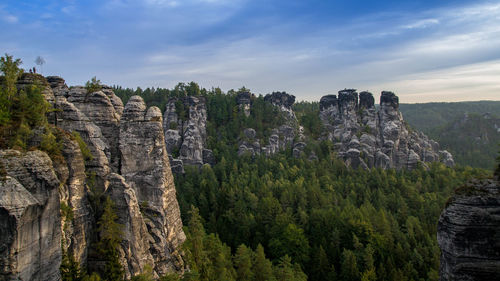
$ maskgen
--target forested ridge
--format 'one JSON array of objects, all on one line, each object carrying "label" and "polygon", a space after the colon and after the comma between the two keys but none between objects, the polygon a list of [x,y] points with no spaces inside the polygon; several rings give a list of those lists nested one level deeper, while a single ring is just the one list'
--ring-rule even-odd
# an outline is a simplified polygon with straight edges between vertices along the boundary
[{"label": "forested ridge", "polygon": [[493,169],[495,162],[495,157],[500,141],[500,101],[478,101],[476,102],[429,103],[417,104],[400,104],[400,109],[407,122],[414,128],[423,132],[440,143],[441,147],[450,151],[453,155],[457,164],[487,169]]},{"label": "forested ridge", "polygon": [[[307,275],[307,280],[438,280],[439,250],[436,240],[436,222],[441,211],[454,189],[473,177],[489,177],[491,172],[467,167],[448,168],[439,163],[430,164],[428,170],[421,167],[411,171],[374,169],[368,170],[346,168],[342,162],[336,159],[332,143],[316,140],[321,133],[321,122],[317,116],[318,104],[303,102],[293,105],[297,118],[308,136],[307,149],[315,152],[319,159],[314,161],[293,158],[290,148],[271,157],[243,155],[237,156],[238,140],[244,128],[255,128],[258,136],[263,137],[282,120],[278,111],[260,96],[253,98],[250,117],[246,117],[239,111],[235,99],[237,91],[223,92],[219,89],[203,90],[194,83],[177,85],[173,90],[156,89],[137,90],[114,88],[115,92],[124,99],[134,94],[142,95],[148,103],[162,107],[170,97],[193,94],[205,96],[207,100],[207,145],[215,152],[216,164],[212,166],[186,167],[186,173],[175,177],[178,198],[188,237],[185,248],[192,271],[183,278],[187,280],[304,280]],[[264,275],[260,266],[267,263]]]}]

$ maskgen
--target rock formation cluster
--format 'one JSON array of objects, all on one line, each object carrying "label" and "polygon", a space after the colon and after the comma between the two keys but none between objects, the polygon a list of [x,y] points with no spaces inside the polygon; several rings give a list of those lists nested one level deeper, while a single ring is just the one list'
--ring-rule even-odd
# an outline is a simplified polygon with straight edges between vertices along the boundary
[{"label": "rock formation cluster", "polygon": [[320,118],[325,128],[324,138],[332,141],[339,156],[345,161],[347,165],[355,168],[360,167],[365,168],[374,167],[399,169],[403,168],[414,169],[419,163],[425,166],[425,162],[441,161],[448,166],[454,166],[453,158],[449,152],[439,149],[439,144],[420,132],[413,131],[407,126],[399,109],[399,99],[394,93],[385,91],[381,93],[379,109],[375,108],[373,95],[368,92],[362,92],[358,94],[353,88],[339,91],[338,96],[334,95],[323,96],[320,101]]},{"label": "rock formation cluster", "polygon": [[206,130],[207,116],[206,101],[204,97],[187,96],[182,98],[173,98],[168,101],[164,115],[163,127],[167,151],[171,155],[170,160],[173,173],[183,173],[184,169],[184,165],[195,165],[200,166],[204,164],[214,164],[214,159],[212,151],[206,148]]},{"label": "rock formation cluster", "polygon": [[441,250],[440,281],[457,280],[500,280],[500,184],[498,180],[486,179],[484,180],[474,180],[457,189],[440,216],[437,231],[437,239]]},{"label": "rock formation cluster", "polygon": [[[265,96],[264,100],[276,106],[284,117],[284,121],[282,125],[272,130],[270,135],[267,141],[267,145],[261,145],[260,139],[256,138],[256,131],[252,128],[246,128],[243,132],[244,137],[240,140],[239,145],[238,154],[241,155],[248,153],[252,155],[261,154],[268,156],[272,155],[289,147],[291,147],[295,157],[301,157],[306,145],[304,131],[303,127],[299,126],[298,121],[292,108],[293,104],[295,101],[295,96],[287,94],[286,92],[274,92]],[[237,97],[237,103],[241,105],[249,105],[250,95],[244,92],[239,94]],[[245,106],[242,110],[247,110]],[[314,158],[315,154],[310,156]]]},{"label": "rock formation cluster", "polygon": [[[89,251],[91,243],[95,242],[97,230],[94,211],[89,201],[91,193],[104,193],[114,202],[119,223],[123,225],[123,239],[120,244],[119,255],[127,278],[142,272],[147,264],[152,266],[155,275],[159,276],[169,272],[183,272],[184,268],[180,247],[185,239],[165,141],[162,114],[156,106],[148,108],[141,97],[133,96],[125,106],[109,87],[90,93],[83,87],[68,88],[61,77],[47,77],[43,93],[45,98],[56,109],[48,119],[62,131],[62,159],[54,162],[42,151],[32,151],[24,153],[12,150],[0,151],[0,167],[6,175],[0,182],[0,221],[5,232],[0,232],[0,280],[60,280],[59,269],[63,253],[69,254],[84,267],[95,268],[102,265],[99,255]],[[89,159],[83,155],[79,144],[72,133],[77,133],[86,144],[92,155]],[[19,79],[18,88],[35,83],[26,79]],[[71,210],[71,216],[60,216],[64,207]]]}]

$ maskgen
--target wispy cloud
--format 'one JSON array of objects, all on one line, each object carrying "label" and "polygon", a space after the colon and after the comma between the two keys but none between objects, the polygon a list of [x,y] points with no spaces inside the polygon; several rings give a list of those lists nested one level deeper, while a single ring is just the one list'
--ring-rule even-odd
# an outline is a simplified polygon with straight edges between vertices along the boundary
[{"label": "wispy cloud", "polygon": [[[346,14],[336,2],[312,1],[306,5],[300,1],[226,0],[123,0],[94,1],[89,5],[76,1],[54,1],[17,9],[23,13],[9,13],[23,18],[23,22],[6,23],[1,8],[0,13],[7,40],[17,43],[16,56],[27,57],[26,62],[40,53],[47,53],[46,71],[64,76],[70,84],[83,83],[92,75],[98,75],[102,81],[134,87],[157,86],[170,87],[181,81],[199,81],[204,87],[219,86],[226,90],[244,85],[259,93],[265,93],[275,90],[288,90],[301,99],[317,100],[323,95],[348,86],[375,91],[389,89],[398,92],[403,102],[418,93],[430,99],[425,93],[441,91],[443,100],[456,98],[457,87],[464,89],[480,89],[486,93],[495,92],[494,84],[480,77],[491,77],[500,70],[496,67],[500,57],[500,4],[489,2],[453,7],[437,7],[395,10],[387,8],[358,13],[356,7]],[[486,67],[488,72],[466,72],[461,77],[456,71]],[[6,28],[6,24],[15,25],[16,29]],[[0,42],[0,48],[7,46],[5,42]],[[34,34],[28,37],[20,34]]]}]

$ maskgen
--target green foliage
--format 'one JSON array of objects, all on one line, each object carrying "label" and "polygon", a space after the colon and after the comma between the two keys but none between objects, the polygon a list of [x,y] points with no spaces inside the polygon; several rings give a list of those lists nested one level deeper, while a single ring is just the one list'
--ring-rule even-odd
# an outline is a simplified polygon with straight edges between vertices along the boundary
[{"label": "green foliage", "polygon": [[132,277],[131,280],[132,281],[154,281],[155,279],[153,273],[152,267],[148,265],[146,265],[142,273]]},{"label": "green foliage", "polygon": [[42,134],[42,139],[40,145],[40,149],[46,152],[51,158],[53,160],[58,159],[56,160],[61,161],[63,160],[62,153],[62,139],[57,137],[51,132],[49,130],[49,132],[43,135]]},{"label": "green foliage", "polygon": [[178,126],[178,123],[176,122],[170,122],[169,127],[169,129],[176,130],[177,130]]},{"label": "green foliage", "polygon": [[[231,250],[226,244],[222,243],[219,237],[214,234],[206,234],[198,209],[192,206],[189,213],[190,217],[185,231],[187,239],[183,246],[191,271],[183,276],[183,280],[238,280],[261,281],[267,280],[271,281],[282,280],[306,280],[305,275],[297,264],[292,264],[290,259],[287,255],[277,266],[273,267],[272,263],[265,256],[263,247],[260,245],[257,246],[256,252],[244,245],[238,246],[234,255],[231,255]],[[284,278],[293,278],[291,279],[282,279]]]},{"label": "green foliage", "polygon": [[114,281],[114,280],[123,280],[123,269],[120,263],[118,251],[122,237],[122,231],[123,225],[121,225],[116,222],[118,218],[114,209],[114,204],[108,196],[104,202],[103,213],[98,222],[98,231],[100,239],[98,243],[97,248],[106,263],[100,275],[101,275],[104,280]]},{"label": "green foliage", "polygon": [[[30,74],[23,74],[23,70],[18,67],[22,61],[18,59],[14,60],[10,55],[6,54],[5,57],[0,58],[0,69],[4,76],[0,77],[0,148],[14,148],[23,150],[34,146],[48,153],[52,160],[58,161],[62,161],[61,151],[62,147],[61,140],[61,136],[57,130],[49,125],[46,115],[50,110],[50,106],[43,96],[41,88],[46,82],[42,75]],[[35,84],[26,87],[18,91],[16,85],[17,79],[22,75],[30,75]]]},{"label": "green foliage", "polygon": [[[274,260],[273,273],[282,256],[286,255],[305,271],[309,280],[398,280],[403,277],[414,280],[427,279],[438,271],[440,251],[435,237],[436,222],[443,207],[455,188],[473,177],[488,175],[486,171],[464,167],[450,169],[439,163],[430,164],[428,171],[422,168],[406,171],[373,169],[368,171],[347,169],[343,163],[332,157],[331,144],[322,143],[320,160],[312,162],[304,159],[295,159],[285,152],[270,157],[238,158],[228,161],[224,158],[212,167],[205,166],[202,170],[186,168],[186,174],[175,177],[181,211],[184,222],[190,218],[188,205],[198,206],[196,225],[199,235],[188,234],[188,245],[198,258],[195,267],[200,276],[205,276],[199,265],[207,262],[203,243],[206,229],[218,234],[218,238],[237,252],[242,244],[259,252],[260,246]],[[252,274],[256,280],[272,280],[259,275],[268,265],[254,257]],[[233,265],[238,277],[238,268],[234,259]],[[288,270],[281,270],[280,276],[286,276]],[[193,248],[194,241],[198,241],[197,247]],[[187,233],[192,231],[190,222]]]},{"label": "green foliage", "polygon": [[90,150],[87,145],[83,140],[78,132],[74,131],[72,133],[73,138],[77,141],[78,144],[83,157],[85,162],[90,161],[93,159],[93,156]]},{"label": "green foliage", "polygon": [[500,134],[497,127],[500,122],[500,101],[480,101],[474,102],[436,103],[414,104],[400,104],[400,109],[403,114],[406,121],[413,127],[425,133],[434,140],[438,141],[442,149],[446,149],[452,153],[457,164],[487,169],[494,169],[495,165],[495,157],[497,150],[497,144],[500,143]]},{"label": "green foliage", "polygon": [[64,221],[72,221],[74,218],[74,213],[72,208],[65,203],[66,202],[61,201],[60,205],[60,209],[62,217],[66,220]]},{"label": "green foliage", "polygon": [[102,279],[99,275],[98,273],[94,272],[90,275],[91,276],[87,275],[84,277],[83,277],[82,281],[101,281]]},{"label": "green foliage", "polygon": [[300,123],[305,129],[307,134],[312,136],[312,138],[317,139],[321,134],[323,128],[322,123],[319,117],[319,102],[300,102],[294,104],[293,107],[295,113]]},{"label": "green foliage", "polygon": [[85,87],[87,91],[87,93],[91,93],[96,92],[102,89],[102,86],[101,81],[96,78],[96,76],[95,76],[91,78],[91,80],[86,82]]},{"label": "green foliage", "polygon": [[18,67],[23,63],[19,58],[14,60],[12,56],[6,53],[5,56],[0,58],[0,70],[4,75],[2,83],[2,88],[3,92],[2,95],[5,95],[5,100],[1,100],[3,101],[12,102],[13,97],[17,94],[16,82],[23,72],[24,71]]},{"label": "green foliage", "polygon": [[81,269],[79,263],[75,260],[73,256],[68,254],[67,252],[63,252],[62,259],[60,267],[61,279],[64,281],[81,281],[83,278],[85,274],[84,273]]}]

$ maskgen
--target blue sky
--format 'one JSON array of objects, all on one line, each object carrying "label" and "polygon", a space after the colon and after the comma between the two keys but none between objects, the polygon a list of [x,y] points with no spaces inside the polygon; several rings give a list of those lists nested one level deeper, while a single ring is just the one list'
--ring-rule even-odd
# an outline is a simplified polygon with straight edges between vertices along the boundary
[{"label": "blue sky", "polygon": [[22,58],[25,68],[35,66],[35,58],[39,55],[46,59],[42,74],[63,76],[69,85],[83,84],[93,76],[110,85],[114,84],[129,87],[172,87],[179,82],[197,81],[203,87],[220,87],[224,90],[245,86],[254,92],[264,94],[278,90],[284,90],[293,94],[300,100],[318,100],[322,96],[346,88],[372,91],[377,97],[382,90],[391,90],[399,94],[401,102],[455,101],[488,99],[500,101],[500,1],[455,1],[451,0],[429,1],[349,1],[289,0],[285,1],[239,0],[108,0],[93,1],[51,0],[40,1],[7,0],[0,2],[0,51]]}]

